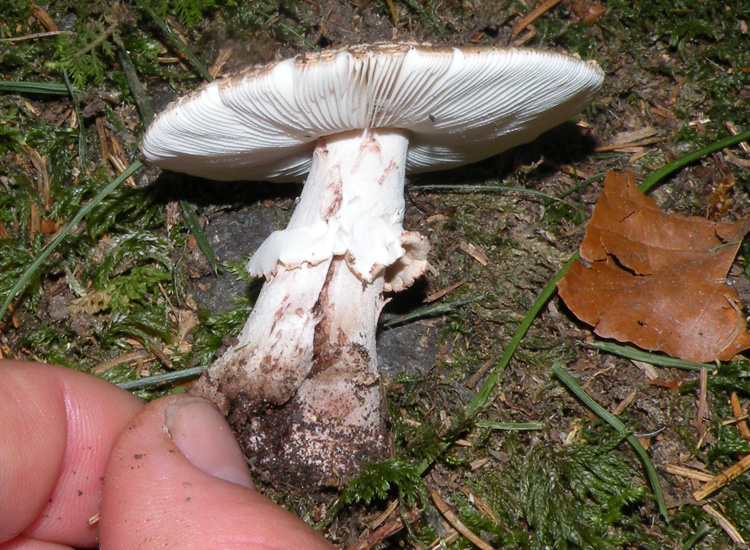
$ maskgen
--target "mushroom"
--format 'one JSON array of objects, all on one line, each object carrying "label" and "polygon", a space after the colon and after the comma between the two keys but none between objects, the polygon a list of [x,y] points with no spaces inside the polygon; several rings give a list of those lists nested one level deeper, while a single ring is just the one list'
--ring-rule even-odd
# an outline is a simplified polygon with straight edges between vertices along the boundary
[{"label": "mushroom", "polygon": [[478,161],[525,142],[585,109],[603,82],[603,72],[594,64],[561,54],[524,49],[469,46],[443,47],[402,43],[355,46],[340,50],[304,54],[213,82],[171,105],[148,127],[141,149],[147,161],[159,167],[216,180],[306,181],[287,229],[272,233],[248,262],[248,271],[267,280],[237,341],[202,376],[190,392],[213,400],[229,418],[251,462],[269,477],[301,487],[330,483],[354,475],[365,462],[379,460],[389,454],[388,431],[377,367],[375,345],[377,319],[384,303],[383,292],[403,290],[425,272],[429,247],[425,237],[403,229],[405,173],[439,170]]}]

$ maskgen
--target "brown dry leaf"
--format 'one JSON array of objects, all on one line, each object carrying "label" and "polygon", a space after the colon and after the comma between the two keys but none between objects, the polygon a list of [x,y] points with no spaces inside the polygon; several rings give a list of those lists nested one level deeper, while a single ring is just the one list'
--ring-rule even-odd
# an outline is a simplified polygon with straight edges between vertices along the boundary
[{"label": "brown dry leaf", "polygon": [[661,351],[672,356],[699,362],[730,359],[735,354],[750,347],[750,333],[746,331],[745,320],[737,292],[725,284],[725,278],[744,235],[750,228],[750,218],[734,223],[711,222],[699,217],[689,217],[661,212],[655,202],[638,191],[633,173],[608,172],[600,199],[595,208],[580,250],[581,260],[574,263],[558,285],[560,295],[570,309],[579,319],[593,326],[596,334],[602,337],[631,342],[649,351]]}]

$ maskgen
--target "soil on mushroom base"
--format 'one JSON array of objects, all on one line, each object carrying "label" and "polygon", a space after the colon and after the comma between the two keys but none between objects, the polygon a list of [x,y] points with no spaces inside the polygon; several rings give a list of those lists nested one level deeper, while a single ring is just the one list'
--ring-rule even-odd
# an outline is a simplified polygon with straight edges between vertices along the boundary
[{"label": "soil on mushroom base", "polygon": [[[320,295],[311,315],[317,320],[312,341],[312,364],[306,378],[286,402],[274,406],[253,401],[244,391],[230,401],[228,419],[258,477],[267,484],[310,493],[325,488],[339,486],[357,474],[365,464],[379,462],[391,454],[380,378],[375,371],[376,362],[371,351],[374,347],[374,327],[371,333],[359,326],[351,327],[348,312],[352,308],[365,318],[374,319],[376,310],[380,310],[379,290],[383,286],[371,285],[375,290],[365,291],[362,297],[351,296],[362,285],[342,256],[333,259]],[[340,315],[341,282],[352,284],[349,297],[353,300]]]}]

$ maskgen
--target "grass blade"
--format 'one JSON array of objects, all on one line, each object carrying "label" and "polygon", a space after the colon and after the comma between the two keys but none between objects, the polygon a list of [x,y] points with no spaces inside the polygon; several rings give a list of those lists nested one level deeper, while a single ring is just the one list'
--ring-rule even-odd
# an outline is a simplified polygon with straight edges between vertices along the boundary
[{"label": "grass blade", "polygon": [[[514,334],[502,357],[493,368],[486,380],[464,411],[464,415],[452,424],[452,428],[456,427],[468,417],[476,413],[487,404],[501,376],[534,320],[550,298],[555,294],[557,282],[564,276],[569,268],[580,256],[576,250],[545,287],[529,310]],[[642,192],[646,192],[668,175],[710,153],[750,139],[750,132],[746,132],[715,142],[708,146],[692,153],[683,156],[667,164],[650,175],[639,187]],[[438,456],[434,455],[422,460],[418,468],[419,473],[424,473]],[[452,442],[445,440],[440,447],[440,453],[451,447]],[[661,496],[660,511],[665,514],[666,509]],[[648,469],[646,475],[651,475]],[[657,490],[661,493],[657,483]]]},{"label": "grass blade", "polygon": [[[557,283],[567,270],[570,264],[578,258],[577,252],[568,261],[565,265],[546,285],[528,311],[516,330],[507,348],[471,401],[464,410],[464,414],[453,423],[449,432],[457,432],[457,428],[470,416],[477,414],[489,401],[501,376],[534,320],[550,298],[555,294]],[[430,467],[437,455],[423,459],[418,468],[419,473],[424,473]],[[446,440],[441,442],[439,452],[442,453],[452,445],[452,441]]]},{"label": "grass blade", "polygon": [[186,200],[182,199],[179,202],[182,214],[198,246],[207,259],[215,275],[219,270],[219,265],[208,240],[192,207]]},{"label": "grass blade", "polygon": [[[287,25],[282,22],[277,22],[276,25],[288,32],[297,38],[314,51],[319,53],[322,49],[311,42],[305,37],[293,28]],[[271,15],[265,12],[255,8],[254,12],[262,17],[264,17],[267,21],[271,19]]]},{"label": "grass blade", "polygon": [[145,128],[149,125],[153,119],[154,115],[148,100],[146,91],[138,76],[129,54],[127,50],[119,39],[117,42],[118,53],[118,57],[130,91],[136,104],[142,122]]},{"label": "grass blade", "polygon": [[484,298],[487,294],[482,294],[449,302],[424,306],[405,314],[392,317],[378,323],[378,328],[391,328],[399,325],[418,320],[423,318],[441,315],[448,313],[464,305]]},{"label": "grass blade", "polygon": [[609,342],[582,342],[585,346],[630,359],[645,362],[657,366],[677,368],[685,370],[700,371],[704,369],[710,372],[716,370],[716,366],[711,364],[698,363],[675,358],[659,354],[650,353],[630,346],[624,346]]},{"label": "grass blade", "polygon": [[476,426],[491,429],[509,431],[519,431],[540,430],[543,428],[543,424],[530,422],[531,423],[517,423],[513,422],[509,423],[485,421],[476,422]]},{"label": "grass blade", "polygon": [[725,148],[750,139],[750,130],[712,143],[703,148],[678,158],[660,168],[652,173],[639,185],[639,189],[644,193],[648,192],[651,188],[667,176],[673,173],[683,167],[707,155]]},{"label": "grass blade", "polygon": [[154,386],[165,382],[169,382],[183,379],[199,375],[209,367],[206,366],[198,366],[177,371],[173,371],[168,373],[141,378],[116,384],[120,388],[128,390],[139,389],[146,387]]},{"label": "grass blade", "polygon": [[548,283],[527,312],[514,334],[508,346],[499,361],[493,368],[488,377],[468,406],[465,411],[467,415],[471,414],[487,404],[501,375],[536,317],[556,291],[556,283],[564,276],[569,266],[579,257],[576,252],[566,263],[563,267]]},{"label": "grass blade", "polygon": [[135,160],[131,165],[79,210],[71,220],[45,248],[26,270],[13,287],[5,298],[0,309],[0,320],[4,317],[12,300],[21,292],[52,253],[72,230],[91,210],[97,206],[114,190],[144,165],[140,160]]},{"label": "grass blade", "polygon": [[586,187],[596,182],[603,180],[606,175],[606,171],[604,172],[600,172],[580,182],[578,182],[573,186],[555,196],[556,199],[560,200],[566,197],[571,194],[576,193],[580,193]]},{"label": "grass blade", "polygon": [[690,550],[695,547],[698,542],[710,532],[710,529],[707,524],[703,523],[698,528],[693,535],[686,540],[680,547],[680,550]]},{"label": "grass blade", "polygon": [[17,93],[33,93],[38,94],[65,95],[69,94],[68,88],[65,84],[33,82],[11,81],[0,81],[0,92]]},{"label": "grass blade", "polygon": [[667,508],[655,469],[648,454],[638,440],[619,419],[610,413],[590,397],[567,371],[559,364],[552,365],[552,371],[575,396],[587,407],[624,437],[633,448],[643,464],[646,474],[660,512],[666,521],[669,521]]},{"label": "grass blade", "polygon": [[69,79],[67,70],[63,70],[63,76],[65,81],[65,85],[74,107],[77,118],[78,126],[78,145],[80,165],[82,170],[84,169],[88,161],[88,151],[86,139],[86,133],[83,118],[81,114],[80,105],[78,100],[75,95],[75,91]]},{"label": "grass blade", "polygon": [[[118,55],[130,90],[136,103],[144,127],[148,127],[154,118],[154,114],[149,104],[145,88],[139,79],[126,48],[123,44],[118,42]],[[179,203],[182,214],[198,246],[208,261],[215,275],[219,270],[219,265],[214,253],[191,205],[185,200],[180,200]]]},{"label": "grass blade", "polygon": [[209,82],[214,80],[206,68],[187,46],[170,28],[166,21],[158,15],[148,3],[143,0],[137,0],[138,5],[145,11],[154,22],[162,31],[172,44],[180,53],[186,57],[193,67],[201,76],[205,80]]}]

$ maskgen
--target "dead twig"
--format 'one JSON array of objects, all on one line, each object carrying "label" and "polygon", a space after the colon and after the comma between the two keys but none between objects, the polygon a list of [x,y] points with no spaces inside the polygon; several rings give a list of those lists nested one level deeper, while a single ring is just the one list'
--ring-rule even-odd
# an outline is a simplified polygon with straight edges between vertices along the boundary
[{"label": "dead twig", "polygon": [[699,441],[702,441],[702,427],[705,414],[706,416],[707,406],[707,369],[701,369],[699,376],[699,394],[698,409],[696,421],[696,427],[699,438]]},{"label": "dead twig", "polygon": [[101,374],[118,365],[124,363],[130,363],[146,359],[150,357],[149,353],[144,349],[138,350],[120,355],[112,359],[103,362],[93,368],[92,372],[97,375]]},{"label": "dead twig", "polygon": [[428,546],[427,550],[443,550],[447,545],[451,544],[457,540],[461,536],[456,530],[451,528],[444,534],[439,537]]},{"label": "dead twig", "polygon": [[714,476],[709,482],[693,493],[693,497],[698,501],[704,500],[710,495],[719,489],[725,486],[748,470],[750,470],[750,455],[746,455],[737,462],[722,472]]},{"label": "dead twig", "polygon": [[664,141],[663,137],[659,136],[657,130],[652,127],[648,126],[640,129],[619,134],[611,144],[600,146],[595,148],[595,152],[608,152],[612,151],[621,152],[632,152],[645,146]]},{"label": "dead twig", "polygon": [[386,0],[389,10],[394,28],[398,29],[398,18],[393,0]]},{"label": "dead twig", "polygon": [[48,32],[54,32],[59,30],[57,24],[47,12],[44,8],[33,2],[31,4],[31,11],[33,15],[42,25]]},{"label": "dead twig", "polygon": [[618,416],[624,412],[627,407],[633,402],[637,394],[637,390],[633,390],[630,394],[625,397],[615,408],[611,413]]},{"label": "dead twig", "polygon": [[702,508],[705,512],[717,519],[718,524],[733,541],[734,543],[745,547],[746,543],[735,526],[718,511],[706,503]]},{"label": "dead twig", "polygon": [[702,482],[710,482],[714,477],[709,473],[682,466],[670,464],[664,465],[664,471],[672,475]]},{"label": "dead twig", "polygon": [[514,27],[511,33],[511,37],[516,37],[537,19],[560,2],[562,0],[546,0],[518,22]]},{"label": "dead twig", "polygon": [[495,550],[488,544],[480,538],[464,525],[450,507],[435,490],[431,490],[430,495],[436,507],[447,521],[463,536],[473,544],[482,550]]},{"label": "dead twig", "polygon": [[498,519],[489,505],[482,500],[467,487],[464,486],[460,488],[461,491],[467,498],[481,513],[489,518],[496,523],[500,523]]},{"label": "dead twig", "polygon": [[481,265],[483,266],[487,266],[489,262],[487,257],[483,250],[475,245],[462,241],[459,245],[459,249],[471,257]]},{"label": "dead twig", "polygon": [[750,440],[750,432],[747,421],[741,419],[744,415],[737,393],[733,391],[730,397],[730,402],[732,409],[734,418],[737,419],[736,424],[737,429],[741,437],[746,441]]},{"label": "dead twig", "polygon": [[[726,121],[725,124],[727,128],[731,135],[736,136],[739,132],[734,123],[730,121]],[[750,153],[750,145],[745,140],[737,145],[746,153]]]},{"label": "dead twig", "polygon": [[54,30],[56,31],[51,31],[35,33],[30,34],[16,37],[0,38],[0,42],[19,42],[29,40],[33,40],[41,38],[52,37],[62,34],[73,34],[72,31],[64,31]]},{"label": "dead twig", "polygon": [[438,300],[466,283],[467,279],[463,279],[455,283],[433,293],[426,297],[425,303],[431,303]]},{"label": "dead twig", "polygon": [[472,389],[496,361],[493,358],[484,362],[471,378],[467,381],[465,385],[470,389]]},{"label": "dead twig", "polygon": [[363,539],[359,541],[353,546],[350,547],[346,550],[369,550],[382,543],[389,538],[403,529],[406,525],[417,521],[421,516],[421,511],[415,509],[406,514],[405,517],[398,516],[388,521],[379,527]]}]

